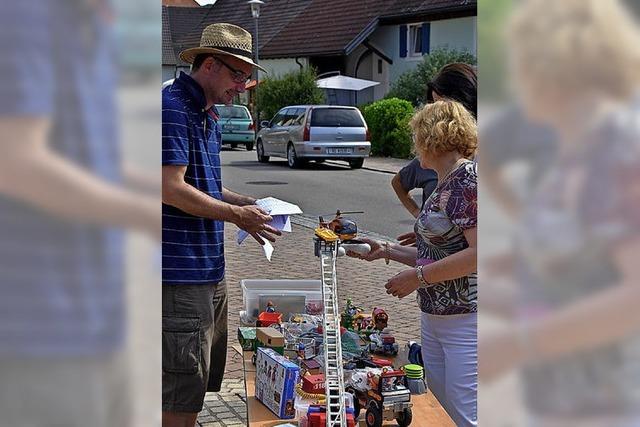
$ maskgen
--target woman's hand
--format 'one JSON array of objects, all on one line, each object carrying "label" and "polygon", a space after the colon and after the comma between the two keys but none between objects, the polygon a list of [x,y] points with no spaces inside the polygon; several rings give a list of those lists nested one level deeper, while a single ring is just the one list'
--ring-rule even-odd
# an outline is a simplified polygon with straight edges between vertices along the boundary
[{"label": "woman's hand", "polygon": [[371,249],[368,253],[362,255],[353,251],[347,250],[346,253],[347,256],[365,260],[368,261],[372,261],[377,259],[384,258],[385,254],[385,250],[383,242],[366,238],[359,238],[359,240],[370,245]]},{"label": "woman's hand", "polygon": [[409,295],[419,288],[419,283],[415,269],[409,269],[401,272],[389,280],[385,286],[387,290],[387,294],[401,298],[405,297]]}]

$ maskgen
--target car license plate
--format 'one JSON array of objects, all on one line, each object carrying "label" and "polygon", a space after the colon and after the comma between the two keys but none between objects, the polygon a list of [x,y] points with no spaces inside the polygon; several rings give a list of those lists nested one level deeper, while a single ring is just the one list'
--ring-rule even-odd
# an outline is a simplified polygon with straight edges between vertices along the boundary
[{"label": "car license plate", "polygon": [[328,148],[327,151],[328,154],[352,154],[352,148]]},{"label": "car license plate", "polygon": [[235,125],[224,125],[222,129],[224,130],[222,131],[231,131],[238,130],[239,128],[239,126]]}]

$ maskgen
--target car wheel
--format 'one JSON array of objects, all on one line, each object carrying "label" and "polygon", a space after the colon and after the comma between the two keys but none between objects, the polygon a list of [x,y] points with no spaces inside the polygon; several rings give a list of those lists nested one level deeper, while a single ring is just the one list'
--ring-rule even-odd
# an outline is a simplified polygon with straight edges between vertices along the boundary
[{"label": "car wheel", "polygon": [[289,144],[287,148],[287,163],[289,167],[293,169],[296,168],[300,168],[302,167],[304,162],[300,159],[297,156],[293,144]]},{"label": "car wheel", "polygon": [[359,158],[355,159],[352,159],[348,161],[349,164],[352,169],[357,169],[362,168],[362,167],[364,163],[364,158]]},{"label": "car wheel", "polygon": [[245,147],[247,151],[252,151],[254,146],[254,144],[252,140],[251,142],[247,142],[245,143]]},{"label": "car wheel", "polygon": [[230,145],[232,149],[233,149],[237,148],[238,144],[236,143],[231,143]]},{"label": "car wheel", "polygon": [[266,163],[268,162],[270,157],[264,155],[264,150],[262,141],[259,139],[256,146],[257,158],[260,163]]},{"label": "car wheel", "polygon": [[380,411],[374,403],[370,403],[368,408],[366,412],[365,419],[367,427],[380,427],[382,424],[382,415]]},{"label": "car wheel", "polygon": [[396,418],[397,424],[398,422],[399,427],[406,427],[410,425],[412,421],[412,412],[410,408],[406,408],[402,411],[401,415]]}]

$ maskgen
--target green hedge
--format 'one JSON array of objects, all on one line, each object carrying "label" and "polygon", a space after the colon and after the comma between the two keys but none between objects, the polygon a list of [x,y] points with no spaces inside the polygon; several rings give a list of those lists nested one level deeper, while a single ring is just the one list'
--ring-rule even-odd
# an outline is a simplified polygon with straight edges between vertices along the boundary
[{"label": "green hedge", "polygon": [[324,95],[321,89],[316,86],[316,71],[312,68],[306,68],[296,72],[291,72],[278,77],[268,77],[263,80],[258,87],[257,100],[257,105],[260,112],[261,119],[265,120],[269,120],[282,108],[288,105],[317,104],[322,104],[324,101]]},{"label": "green hedge", "polygon": [[427,83],[432,80],[439,70],[444,66],[451,63],[460,62],[472,65],[476,65],[476,59],[470,52],[454,50],[445,48],[439,48],[424,56],[422,61],[415,69],[403,73],[393,84],[386,98],[399,98],[409,101],[415,107],[426,103],[426,95]]},{"label": "green hedge", "polygon": [[398,158],[410,158],[411,154],[412,142],[410,129],[408,123],[414,112],[411,103],[405,100],[394,98],[388,98],[373,103],[363,108],[363,114],[368,126],[371,136],[372,154],[380,156],[390,156]]}]

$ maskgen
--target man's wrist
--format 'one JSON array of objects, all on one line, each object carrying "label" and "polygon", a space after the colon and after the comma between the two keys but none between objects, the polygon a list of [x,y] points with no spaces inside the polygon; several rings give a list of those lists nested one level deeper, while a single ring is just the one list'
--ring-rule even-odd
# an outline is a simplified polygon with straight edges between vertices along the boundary
[{"label": "man's wrist", "polygon": [[233,205],[229,204],[229,221],[237,225],[241,223],[242,221],[242,213],[243,209],[241,206]]}]

